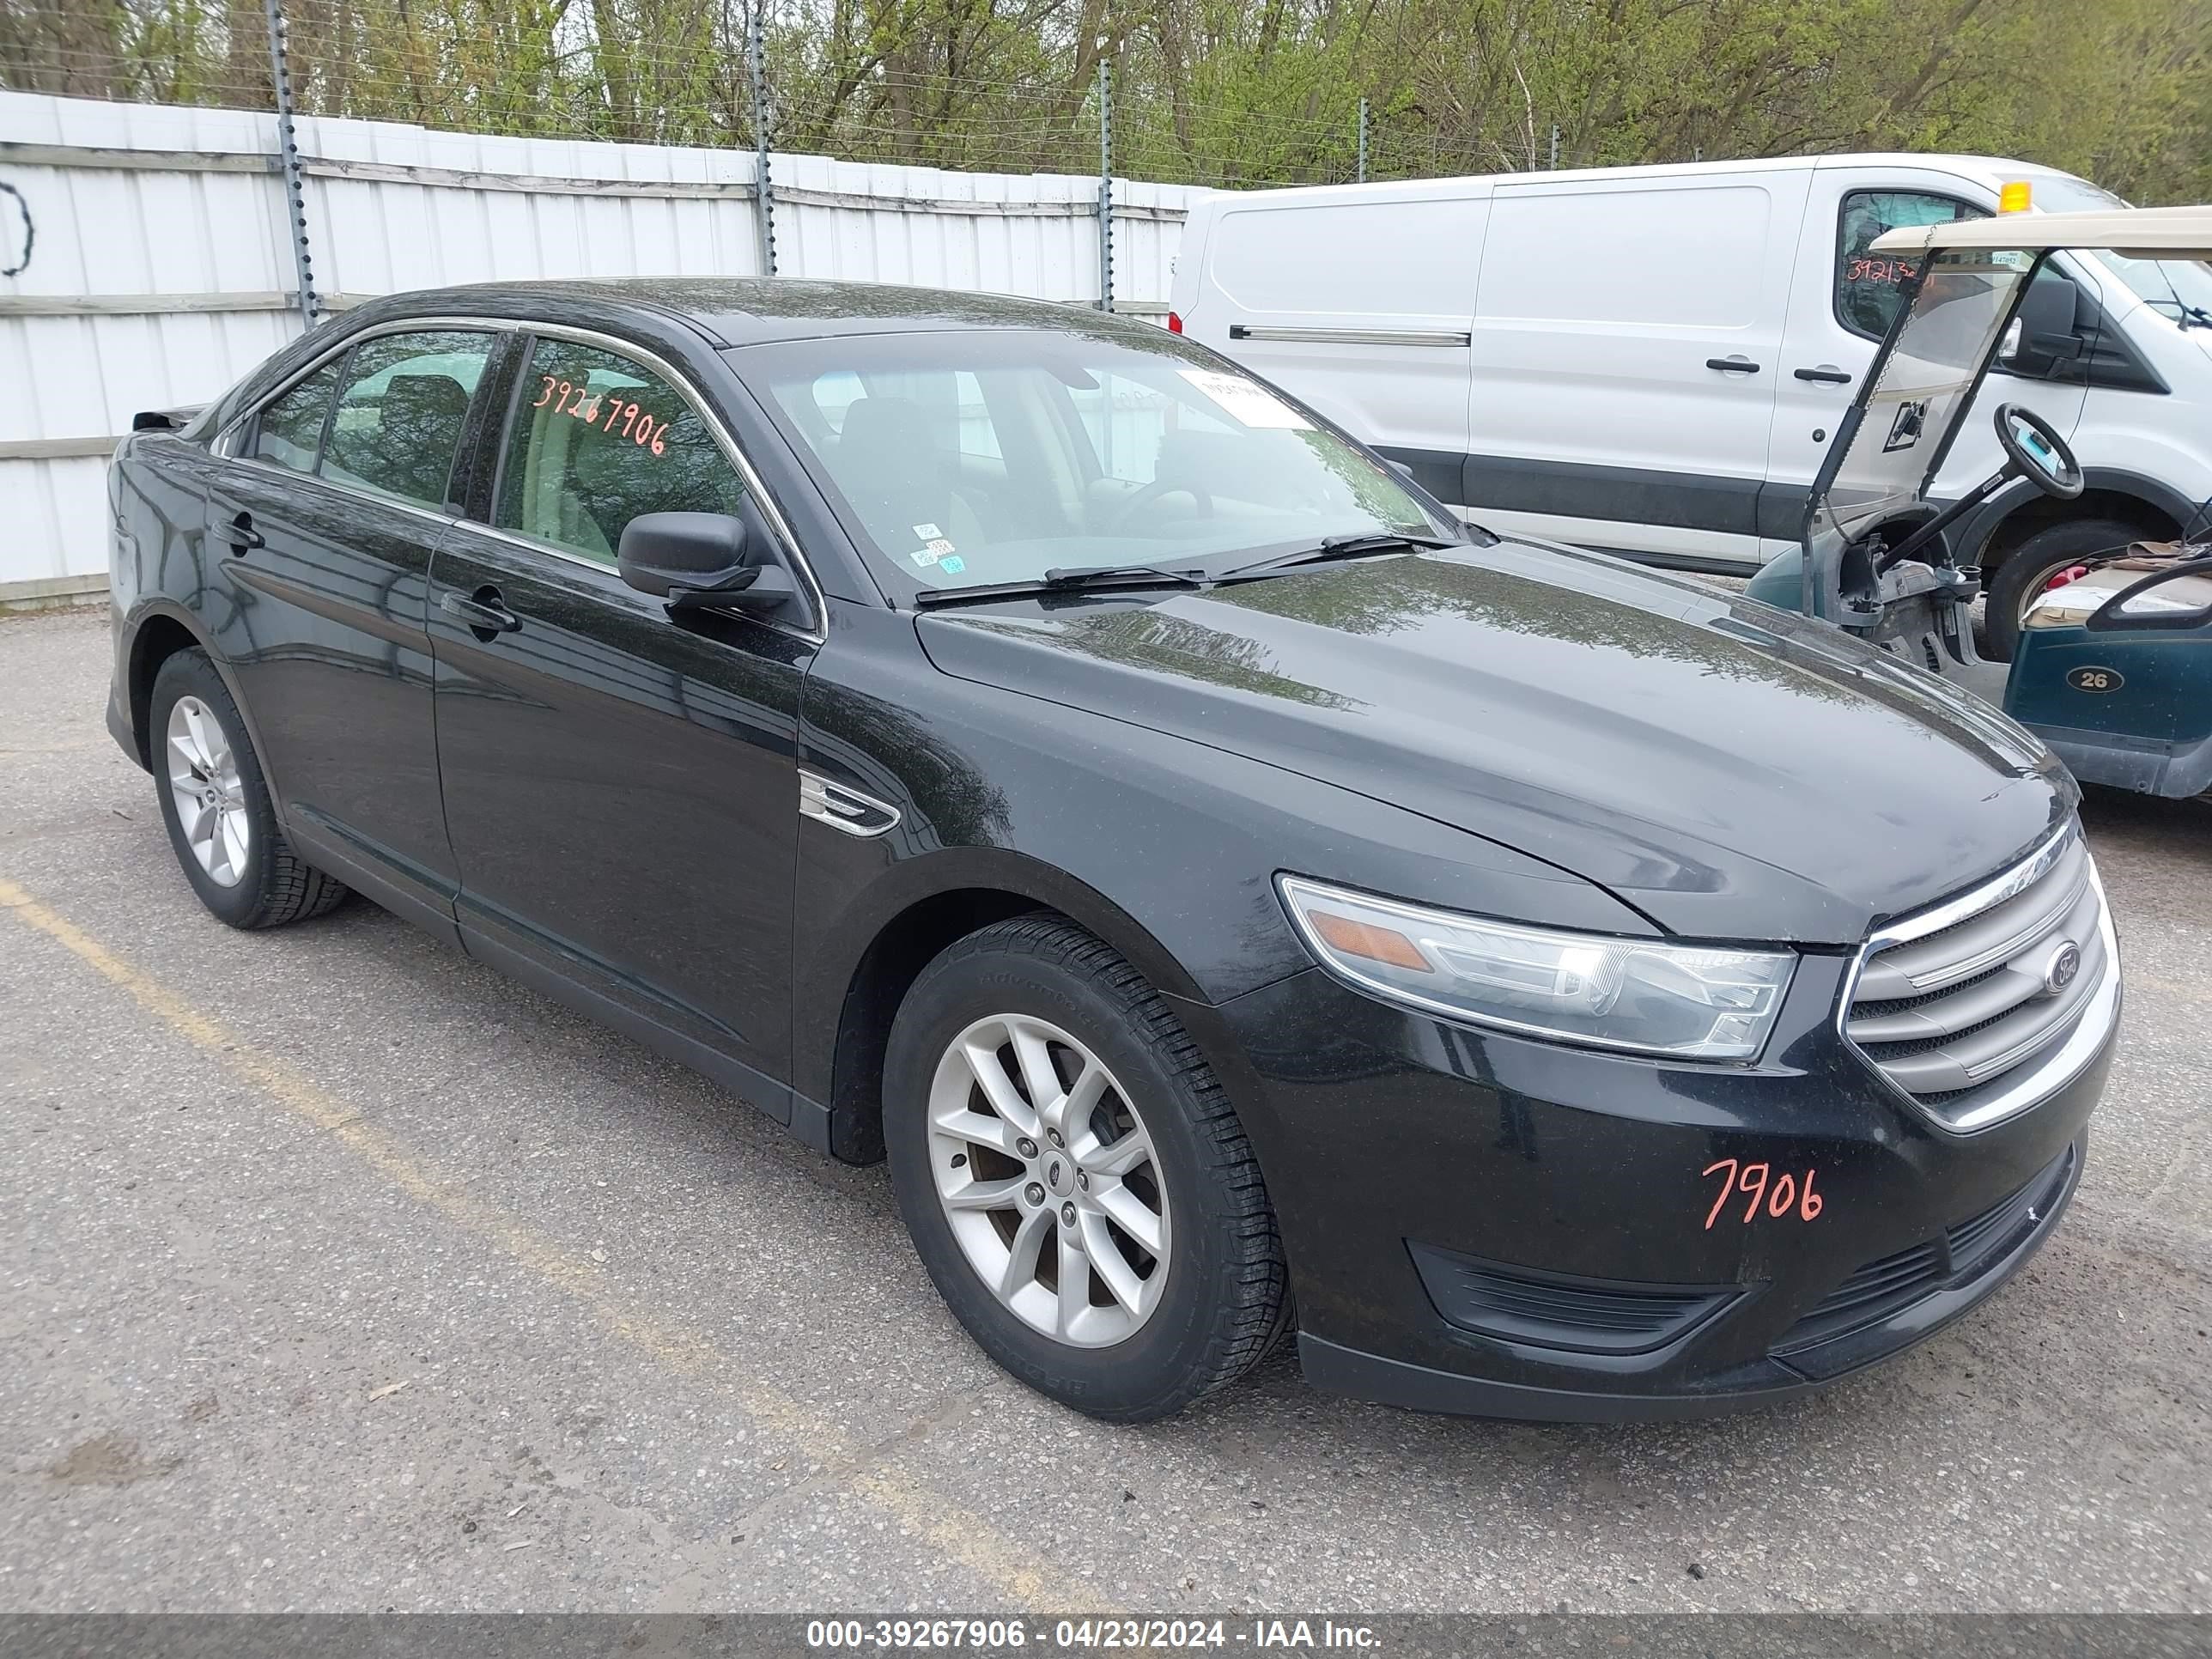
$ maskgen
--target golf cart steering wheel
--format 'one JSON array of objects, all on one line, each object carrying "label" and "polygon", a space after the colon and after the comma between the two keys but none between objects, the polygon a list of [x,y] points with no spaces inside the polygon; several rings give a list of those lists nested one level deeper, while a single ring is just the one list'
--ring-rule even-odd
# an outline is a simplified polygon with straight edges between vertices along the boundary
[{"label": "golf cart steering wheel", "polygon": [[2061,434],[2043,417],[2019,404],[2008,403],[1996,410],[1994,419],[1997,437],[2014,471],[2044,493],[2059,500],[2071,500],[2082,494],[2085,480],[2076,459]]}]

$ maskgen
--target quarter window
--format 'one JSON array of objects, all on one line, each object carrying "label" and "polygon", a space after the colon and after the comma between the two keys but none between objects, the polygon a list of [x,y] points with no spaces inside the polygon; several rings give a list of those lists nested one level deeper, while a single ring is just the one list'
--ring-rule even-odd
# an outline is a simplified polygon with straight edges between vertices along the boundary
[{"label": "quarter window", "polygon": [[1952,198],[1923,192],[1860,191],[1846,193],[1841,209],[1834,305],[1838,320],[1850,331],[1876,339],[1885,337],[1899,310],[1903,283],[1915,274],[1917,265],[1905,258],[1870,253],[1871,243],[1890,229],[1927,226],[1988,216],[1985,210]]},{"label": "quarter window", "polygon": [[262,410],[256,423],[251,457],[295,471],[311,474],[316,468],[333,395],[338,382],[340,362],[328,363]]},{"label": "quarter window", "polygon": [[491,337],[477,331],[438,331],[380,336],[362,342],[352,352],[325,445],[320,471],[326,478],[437,509],[446,507],[450,477],[474,391],[486,364]]},{"label": "quarter window", "polygon": [[502,464],[495,523],[507,529],[599,562],[614,564],[623,530],[636,515],[663,511],[737,513],[744,491],[739,477],[702,416],[664,378],[625,356],[574,342],[540,338],[521,386]]}]

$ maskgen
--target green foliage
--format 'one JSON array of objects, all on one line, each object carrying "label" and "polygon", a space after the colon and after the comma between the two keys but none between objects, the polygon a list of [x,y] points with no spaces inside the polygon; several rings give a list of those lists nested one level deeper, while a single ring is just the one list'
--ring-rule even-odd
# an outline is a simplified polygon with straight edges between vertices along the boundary
[{"label": "green foliage", "polygon": [[[1358,100],[1370,100],[1371,176],[1426,175],[1548,166],[1578,166],[1858,149],[1964,150],[2017,156],[2078,171],[2140,202],[2201,200],[2212,194],[2212,0],[784,0],[764,30],[775,143],[782,149],[993,170],[1095,171],[1100,61],[1114,73],[1116,171],[1139,179],[1231,184],[1315,183],[1353,176]],[[744,0],[287,0],[289,30],[301,108],[475,131],[710,144],[753,142]],[[0,84],[38,91],[258,106],[270,96],[261,0],[0,0]]]}]

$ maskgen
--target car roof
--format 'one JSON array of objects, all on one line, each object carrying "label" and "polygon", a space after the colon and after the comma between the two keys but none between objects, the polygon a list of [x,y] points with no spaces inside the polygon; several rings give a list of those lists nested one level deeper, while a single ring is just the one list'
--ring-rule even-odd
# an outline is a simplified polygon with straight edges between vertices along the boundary
[{"label": "car roof", "polygon": [[1063,303],[1007,295],[877,283],[780,277],[636,277],[491,283],[386,295],[363,307],[385,319],[415,314],[469,314],[525,321],[568,321],[569,313],[624,308],[683,319],[719,347],[739,347],[787,339],[974,328],[1039,329],[1126,338],[1134,331],[1154,332],[1153,325],[1100,312],[1083,302]]}]

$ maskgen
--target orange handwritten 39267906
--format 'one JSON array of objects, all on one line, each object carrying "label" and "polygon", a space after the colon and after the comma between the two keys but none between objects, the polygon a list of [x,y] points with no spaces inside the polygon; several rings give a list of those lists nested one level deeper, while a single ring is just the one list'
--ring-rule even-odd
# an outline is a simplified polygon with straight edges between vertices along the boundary
[{"label": "orange handwritten 39267906", "polygon": [[569,415],[610,434],[617,433],[658,456],[664,453],[668,422],[657,420],[635,402],[626,402],[617,394],[586,394],[585,389],[551,374],[544,374],[544,389],[532,407],[541,408],[550,403],[554,413]]},{"label": "orange handwritten 39267906", "polygon": [[1826,1201],[1814,1189],[1815,1169],[1807,1168],[1801,1179],[1787,1171],[1772,1179],[1770,1164],[1763,1161],[1746,1164],[1732,1158],[1716,1161],[1700,1172],[1705,1176],[1723,1171],[1721,1187],[1705,1222],[1705,1230],[1711,1231],[1732,1197],[1741,1195],[1748,1199],[1741,1219],[1747,1225],[1758,1218],[1763,1205],[1769,1218],[1782,1219],[1794,1213],[1802,1221],[1810,1223],[1822,1212]]}]

